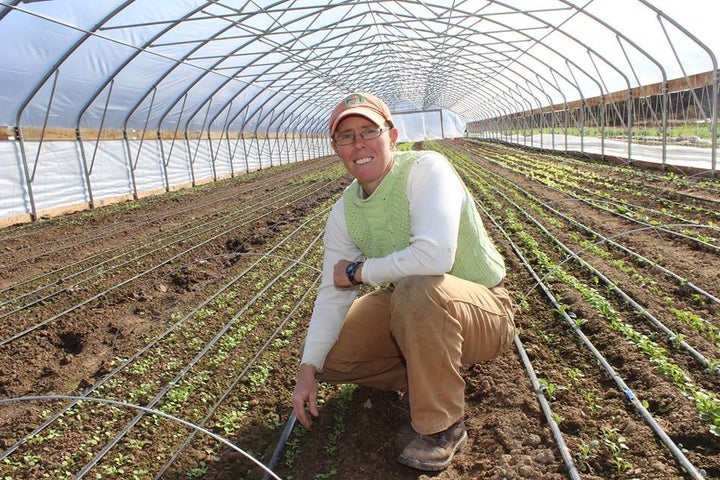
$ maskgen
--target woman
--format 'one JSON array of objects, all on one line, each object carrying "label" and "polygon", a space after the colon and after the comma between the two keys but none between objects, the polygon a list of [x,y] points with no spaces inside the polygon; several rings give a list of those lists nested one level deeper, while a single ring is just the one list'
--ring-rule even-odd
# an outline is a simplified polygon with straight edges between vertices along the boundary
[{"label": "woman", "polygon": [[[400,462],[416,469],[434,471],[446,468],[468,440],[464,424],[464,381],[460,372],[462,364],[473,364],[496,357],[511,345],[514,333],[513,310],[508,292],[504,287],[505,263],[484,228],[470,193],[445,157],[436,152],[395,152],[399,132],[384,101],[369,93],[354,93],[340,101],[330,116],[329,125],[332,147],[354,179],[332,210],[327,222],[322,280],[315,303],[292,400],[298,422],[310,428],[313,416],[317,416],[317,381],[358,384],[381,389],[407,392],[412,426],[416,434],[397,458]],[[358,298],[358,285],[382,286]]]}]

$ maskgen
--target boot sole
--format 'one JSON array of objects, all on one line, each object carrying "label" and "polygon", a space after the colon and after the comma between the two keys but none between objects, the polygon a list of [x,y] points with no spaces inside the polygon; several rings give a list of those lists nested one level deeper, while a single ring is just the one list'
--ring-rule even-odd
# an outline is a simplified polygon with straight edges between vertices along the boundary
[{"label": "boot sole", "polygon": [[425,462],[412,458],[401,455],[398,458],[398,462],[415,469],[425,471],[440,471],[446,469],[451,462],[455,454],[461,452],[467,444],[467,432],[463,432],[463,435],[447,459],[440,462]]}]

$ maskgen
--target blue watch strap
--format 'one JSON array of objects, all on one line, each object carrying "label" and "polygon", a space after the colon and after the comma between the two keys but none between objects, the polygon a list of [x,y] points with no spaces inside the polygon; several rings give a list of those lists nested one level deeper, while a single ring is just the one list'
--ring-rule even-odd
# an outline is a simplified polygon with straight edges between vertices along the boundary
[{"label": "blue watch strap", "polygon": [[354,276],[359,266],[363,264],[363,262],[351,262],[346,268],[346,274],[349,280],[352,285],[361,285],[362,283],[355,280]]}]

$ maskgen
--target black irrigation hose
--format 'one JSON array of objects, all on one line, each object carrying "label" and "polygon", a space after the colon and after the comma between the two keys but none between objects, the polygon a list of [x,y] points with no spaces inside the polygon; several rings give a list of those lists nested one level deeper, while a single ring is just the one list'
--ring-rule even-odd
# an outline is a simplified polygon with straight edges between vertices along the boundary
[{"label": "black irrigation hose", "polygon": [[[703,203],[720,204],[719,201],[707,198],[695,196],[668,188],[664,188],[657,192],[653,192],[659,201],[668,203],[679,206],[684,206],[683,204],[667,197],[658,198],[657,195],[664,195],[668,193],[672,195]],[[625,171],[626,177],[641,179],[632,183],[644,187],[647,185],[646,180],[668,182],[664,175],[656,175],[650,172],[644,172],[640,170],[634,169],[629,172]],[[467,149],[476,155],[487,157],[487,150],[491,150],[492,154],[499,155],[498,151],[504,154],[516,155],[517,151],[511,148],[497,149],[499,148],[490,148],[487,144],[483,144],[479,148],[475,146]],[[554,162],[569,165],[575,169],[577,165],[582,166],[587,166],[587,162],[574,158],[551,156],[553,155],[539,154],[541,158]],[[672,183],[682,184],[687,187],[694,188],[698,188],[698,182],[682,181],[678,178]],[[617,171],[613,167],[603,164],[593,164],[593,167],[606,171]],[[703,207],[704,211],[716,216],[720,216],[720,211],[708,209]],[[720,191],[708,187],[702,187],[702,189],[714,194],[720,193]],[[694,178],[692,176],[683,178]]]},{"label": "black irrigation hose", "polygon": [[[267,465],[268,465],[269,470],[274,471],[278,464],[288,439],[296,423],[296,417],[294,411],[291,411],[288,421],[286,423],[280,438],[271,458]],[[266,472],[262,480],[270,480],[270,472]]]},{"label": "black irrigation hose", "polygon": [[[510,168],[499,161],[487,159],[503,168],[507,168],[526,177],[535,179],[545,187],[554,190],[586,204],[605,211],[611,214],[622,218],[628,221],[650,227],[652,225],[607,208],[586,198],[581,197],[571,192],[558,189],[549,185],[533,176],[530,176],[523,172]],[[655,227],[659,230],[674,236],[682,238],[688,241],[695,242],[717,252],[720,252],[720,247],[704,241],[676,231],[663,229],[662,227]],[[712,228],[720,232],[717,227],[705,226],[700,226],[692,223],[688,225],[694,228],[703,227]],[[580,189],[587,193],[589,197],[597,195],[586,189]],[[672,218],[679,218],[659,212],[656,212],[662,215],[670,216]],[[633,205],[628,203],[622,203],[622,205]]]},{"label": "black irrigation hose", "polygon": [[576,325],[575,321],[564,311],[560,308],[560,304],[543,283],[542,289],[556,308],[560,310],[563,317],[576,334],[593,354],[598,361],[612,378],[628,400],[642,416],[646,422],[652,429],[677,460],[694,479],[701,480],[705,478],[690,461],[686,457],[679,446],[670,438],[662,427],[658,424],[650,413],[637,398],[632,391],[592,343]]},{"label": "black irrigation hose", "polygon": [[[712,294],[694,284],[690,281],[682,277],[651,260],[643,256],[612,240],[618,236],[626,233],[648,230],[655,230],[655,226],[643,227],[609,237],[605,237],[574,219],[562,213],[550,206],[547,202],[541,203],[527,191],[516,186],[516,188],[528,196],[533,198],[536,202],[548,210],[584,231],[602,239],[593,245],[598,245],[602,243],[607,243],[613,247],[621,250],[628,255],[634,257],[641,262],[649,265],[664,274],[673,278],[679,283],[688,287],[712,301],[714,303],[720,303],[720,300]],[[684,224],[674,224],[669,226],[680,227],[686,225]]]},{"label": "black irrigation hose", "polygon": [[545,284],[539,279],[537,275],[529,264],[524,262],[524,266],[529,270],[536,279],[546,296],[560,313],[575,333],[592,353],[593,355],[615,382],[627,399],[642,416],[646,422],[670,451],[676,459],[694,479],[703,480],[703,476],[687,458],[684,454],[679,446],[672,440],[649,412],[637,398],[621,377],[617,374],[613,368],[585,335],[577,326],[574,320],[562,309],[560,304]]},{"label": "black irrigation hose", "polygon": [[533,366],[521,341],[517,335],[514,336],[514,342],[532,385],[537,400],[541,407],[564,462],[567,472],[571,479],[578,480],[581,478],[579,474],[563,435],[555,419],[551,408],[543,392],[543,388],[538,379]]},{"label": "black irrigation hose", "polygon": [[[518,256],[525,267],[530,273],[548,298],[578,336],[612,378],[626,397],[673,455],[694,479],[702,480],[703,476],[685,456],[682,451],[672,440],[642,404],[635,396],[632,391],[585,335],[577,326],[573,319],[566,313],[547,286],[526,260],[519,249],[490,213],[476,200],[477,206],[495,225]],[[570,472],[576,468],[563,450],[564,442],[558,429],[559,437],[555,437]],[[493,189],[519,211],[524,212],[517,205],[496,189]],[[545,413],[549,424],[553,424],[554,420],[548,407]],[[523,360],[529,372],[534,370],[528,358],[527,363]],[[475,176],[479,178],[479,174],[473,172]]]},{"label": "black irrigation hose", "polygon": [[[512,241],[509,236],[486,210],[476,201],[478,208],[482,210],[488,218],[490,218],[506,239],[521,260],[524,266],[531,274],[546,295],[570,326],[574,332],[582,341],[612,378],[627,398],[673,455],[694,479],[702,480],[703,476],[685,456],[682,451],[672,440],[642,404],[635,396],[632,391],[585,335],[577,326],[573,319],[563,310],[549,289],[522,255],[519,249]],[[516,208],[520,208],[501,193],[498,192]]]},{"label": "black irrigation hose", "polygon": [[[604,206],[612,202],[605,201],[601,202],[592,200],[578,196],[571,192],[565,191],[543,184],[546,187],[561,193],[569,197],[586,204],[592,207],[597,208],[610,214],[624,219],[632,223],[634,223],[666,233],[672,236],[681,238],[692,243],[697,243],[717,253],[720,252],[720,247],[702,240],[674,230],[670,230],[661,226],[655,226],[649,223],[637,219]],[[696,228],[711,228],[720,234],[720,228],[704,225],[699,225],[691,223],[677,224],[669,224],[666,226],[680,226]],[[675,219],[681,218],[670,215],[665,215]],[[629,204],[621,202],[620,205],[624,206]]]},{"label": "black irrigation hose", "polygon": [[[221,404],[234,390],[237,385],[257,360],[269,347],[278,334],[287,324],[295,313],[306,300],[320,279],[320,275],[317,275],[312,284],[306,291],[264,344],[255,354],[244,369],[239,373],[235,380],[208,410],[206,414],[203,418],[197,425],[204,427]],[[162,476],[180,456],[190,444],[195,435],[194,431],[154,477],[155,480],[159,480]],[[284,443],[288,438],[284,434],[275,450],[280,449],[284,448]],[[268,463],[270,470],[274,470],[276,464]],[[302,256],[295,260],[293,266],[300,263]],[[313,244],[321,237],[317,236]],[[308,252],[306,251],[303,256]]]},{"label": "black irrigation hose", "polygon": [[[594,161],[590,162],[583,159],[583,155],[578,152],[564,152],[556,151],[552,152],[542,151],[538,152],[535,148],[528,149],[518,144],[502,141],[469,139],[474,149],[491,150],[495,152],[499,151],[517,154],[518,150],[532,153],[537,156],[548,157],[553,161],[564,163],[575,163],[584,166],[590,165],[601,170],[617,170],[617,166],[610,165]],[[698,187],[698,183],[705,183],[701,188],[713,193],[720,193],[719,189],[713,188],[713,180],[706,178],[697,178],[708,173],[708,171],[701,171],[691,175],[679,171],[671,173],[676,176],[672,181],[690,187]],[[620,169],[625,173],[629,173],[643,179],[668,181],[666,177],[669,172],[657,173],[651,170],[642,170],[633,166]],[[680,195],[686,195],[692,198],[697,198],[690,195],[678,193]],[[628,164],[624,162],[623,166]]]},{"label": "black irrigation hose", "polygon": [[[230,198],[235,198],[237,194],[234,193],[229,195],[224,195],[218,198],[214,197],[206,203],[195,204],[191,207],[186,208],[173,212],[185,212],[195,210],[202,210],[203,207],[209,204],[215,204],[220,201]],[[54,253],[63,251],[65,249],[57,249],[49,251],[45,250],[41,255],[21,260],[12,264],[4,264],[5,268],[30,261],[30,260]],[[167,220],[168,216],[154,215],[145,215],[151,219],[132,226],[136,229],[141,226],[155,222]],[[254,186],[243,193],[245,194],[263,188],[268,189],[278,183],[277,181],[265,181],[260,185]],[[71,239],[73,247],[91,242],[95,242],[101,239],[105,238],[110,235],[103,235],[87,239],[78,243],[75,238]],[[65,265],[62,269],[53,271],[54,274],[67,269],[75,265],[88,261],[88,260],[107,253],[102,251],[101,253],[88,257],[82,260],[69,265]],[[2,293],[21,285],[49,276],[51,274],[45,274],[11,286],[0,291]],[[174,228],[177,230],[187,233],[187,224],[176,227]],[[155,236],[162,238],[168,236],[167,231]],[[198,228],[213,222],[209,221],[192,228]],[[122,226],[110,233],[115,233],[126,228]],[[122,250],[121,246],[110,251],[115,251]],[[317,169],[304,169],[307,171],[312,172]],[[23,249],[9,253],[16,254]],[[147,240],[139,240],[139,242],[147,243]],[[296,194],[294,192],[290,192],[287,196]],[[33,246],[36,247],[41,246],[45,244],[34,245]],[[297,190],[302,190],[302,187],[298,187]],[[277,202],[276,197],[273,201]],[[45,242],[49,244],[54,242]]]},{"label": "black irrigation hose", "polygon": [[[173,386],[177,384],[192,367],[199,363],[208,351],[214,346],[245,312],[256,301],[277,282],[283,279],[287,272],[294,268],[297,262],[289,265],[273,279],[266,284],[255,296],[226,323],[206,345],[203,349],[198,352],[193,359],[180,370],[173,379],[166,384],[145,407],[151,409],[155,407],[165,396]],[[83,478],[114,446],[118,444],[127,433],[145,416],[145,412],[141,412],[132,420],[109,442],[76,474],[75,479]],[[239,374],[235,384],[239,383],[241,377],[249,370],[253,363],[258,359],[261,352],[255,355],[246,366],[244,370]],[[308,249],[321,238],[319,234],[311,243]]]},{"label": "black irrigation hose", "polygon": [[[531,198],[538,204],[547,209],[572,224],[602,239],[614,247],[621,250],[627,254],[634,257],[660,271],[665,275],[673,277],[677,282],[690,288],[715,303],[720,303],[720,299],[686,279],[680,276],[651,260],[633,251],[622,245],[612,241],[611,238],[616,237],[604,237],[583,224],[551,207],[548,202],[540,202],[536,197],[526,190],[518,186],[513,184],[514,188],[522,192],[526,197]],[[707,226],[701,226],[694,224],[672,224],[666,226],[679,227],[686,226],[696,228],[700,227],[718,230],[717,227]],[[650,225],[632,231],[652,230],[657,228],[656,227]],[[567,193],[554,187],[546,187],[564,195]],[[576,197],[572,200],[578,200]],[[603,242],[597,242],[598,244]]]},{"label": "black irrigation hose", "polygon": [[[712,228],[711,226],[694,223],[687,218],[669,213],[664,213],[651,208],[638,205],[625,201],[621,201],[609,200],[605,197],[596,195],[592,192],[588,191],[588,196],[584,198],[598,198],[595,202],[609,206],[631,207],[634,215],[636,213],[649,212],[656,215],[666,217],[680,223],[685,223],[695,228],[701,228],[705,227]],[[668,203],[667,200],[662,199],[657,201]],[[715,214],[715,212],[710,212],[711,214]]]},{"label": "black irrigation hose", "polygon": [[[679,192],[675,192],[678,196],[686,198],[690,200],[697,201],[705,202],[713,204],[718,207],[718,211],[720,211],[720,201],[712,199],[697,196],[685,193]],[[720,195],[720,191],[711,191],[712,194]],[[690,185],[692,188],[697,187],[694,185]]]},{"label": "black irrigation hose", "polygon": [[[15,265],[53,254],[61,252],[65,249],[101,240],[115,234],[122,233],[127,228],[121,224],[116,229],[104,234],[89,238],[83,234],[79,234],[69,239],[65,238],[65,244],[64,248],[43,249],[41,253],[32,257],[28,257],[12,264],[4,264],[4,269]],[[173,211],[173,216],[195,210],[202,212],[207,205],[214,205],[237,197],[238,192],[231,192],[230,194],[213,197],[204,202],[193,202],[191,206],[179,209]],[[247,194],[260,189],[272,189],[280,182],[272,175],[258,179],[253,179],[249,182],[241,182],[230,186],[239,187],[243,184],[248,187],[242,194]],[[36,230],[44,229],[45,225],[40,222],[24,225],[19,235],[8,234],[0,238],[0,243],[14,240],[18,238],[36,234]],[[149,224],[166,221],[170,216],[152,212],[143,216],[146,219],[132,225],[136,229]],[[40,244],[36,244],[16,250],[10,251],[5,254],[0,254],[0,259],[5,255],[16,255],[30,248],[37,248],[46,245],[56,245],[56,242],[50,241]],[[327,168],[327,165],[321,167],[313,166],[306,168],[304,164],[294,175],[316,172],[319,168]],[[332,161],[324,161],[320,163],[331,165]]]},{"label": "black irrigation hose", "polygon": [[[558,240],[551,236],[554,243],[570,255],[557,266],[573,258],[579,264],[590,271],[596,276],[616,294],[632,307],[638,313],[647,319],[657,328],[663,332],[668,340],[687,352],[700,364],[717,375],[720,375],[720,365],[714,367],[708,359],[682,340],[678,340],[678,335],[672,331],[629,296],[613,282],[598,270],[578,256],[584,249],[574,253]],[[615,237],[635,232],[636,230],[626,231],[614,236]],[[541,225],[536,224],[546,235],[551,235]],[[545,277],[549,276],[553,272],[549,272]]]},{"label": "black irrigation hose", "polygon": [[[539,382],[534,368],[517,333],[514,337],[514,342],[532,385],[536,397],[544,414],[563,460],[568,474],[574,480],[579,480],[580,476],[566,443],[563,435],[556,421],[551,408],[543,392],[543,389]],[[537,284],[542,286],[541,288],[546,289],[541,279],[536,276],[534,271],[529,267],[529,263],[525,258],[521,251],[493,216],[475,199],[476,205],[495,226],[506,240],[525,267],[536,280]]]},{"label": "black irrigation hose", "polygon": [[[646,222],[641,221],[603,206],[598,203],[576,196],[574,194],[567,192],[563,192],[572,198],[604,211],[612,215],[617,216],[631,222],[648,227],[653,227],[657,230],[673,236],[681,238],[687,241],[697,243],[717,253],[720,253],[720,246],[715,245],[677,231],[667,229],[660,226],[654,226]],[[716,227],[691,224],[683,224],[683,226],[690,226],[693,228],[710,228],[719,232],[720,234],[720,230]]]}]

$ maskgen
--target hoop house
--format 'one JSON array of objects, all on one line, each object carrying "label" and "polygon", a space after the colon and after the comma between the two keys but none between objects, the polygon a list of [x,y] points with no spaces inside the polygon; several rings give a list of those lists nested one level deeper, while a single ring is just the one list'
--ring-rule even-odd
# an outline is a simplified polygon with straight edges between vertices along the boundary
[{"label": "hoop house", "polygon": [[[432,150],[451,164],[444,175],[415,174],[412,151],[394,169],[389,222],[371,230],[374,239],[396,229],[403,240],[387,239],[387,249],[419,241],[441,245],[465,266],[448,270],[431,248],[390,257],[400,271],[426,278],[475,268],[449,241],[437,241],[425,226],[449,238],[460,220],[459,251],[464,252],[479,229],[489,237],[505,265],[486,286],[504,286],[508,340],[513,309],[513,345],[482,362],[445,371],[463,389],[464,449],[432,477],[442,480],[539,478],[545,480],[720,478],[720,188],[718,184],[719,0],[0,0],[0,379],[0,479],[267,479],[418,480],[428,475],[396,460],[409,439],[422,392],[387,392],[361,385],[317,384],[318,413],[310,430],[292,398],[307,334],[314,312],[335,311],[336,328],[318,342],[329,346],[341,325],[340,310],[361,316],[367,307],[316,300],[318,291],[353,296],[376,292],[370,252],[363,284],[350,272],[351,287],[339,291],[331,260],[364,211],[351,207],[344,222],[335,216],[355,171],[386,174],[397,150]],[[339,162],[329,137],[328,119],[336,104],[351,92],[372,92],[388,104],[400,138],[351,119],[354,139]],[[432,323],[461,350],[472,342],[464,331],[447,332],[446,317],[464,315],[469,301],[417,294],[408,322]],[[374,325],[347,321],[389,337],[418,328],[395,328],[399,301],[389,300],[390,314],[372,314]],[[402,340],[390,344],[392,388],[402,388]],[[449,200],[464,206],[453,222],[435,222],[453,208],[426,208]],[[403,296],[402,273],[384,285]],[[445,299],[454,306],[429,319]],[[426,375],[427,391],[444,384]]]}]

